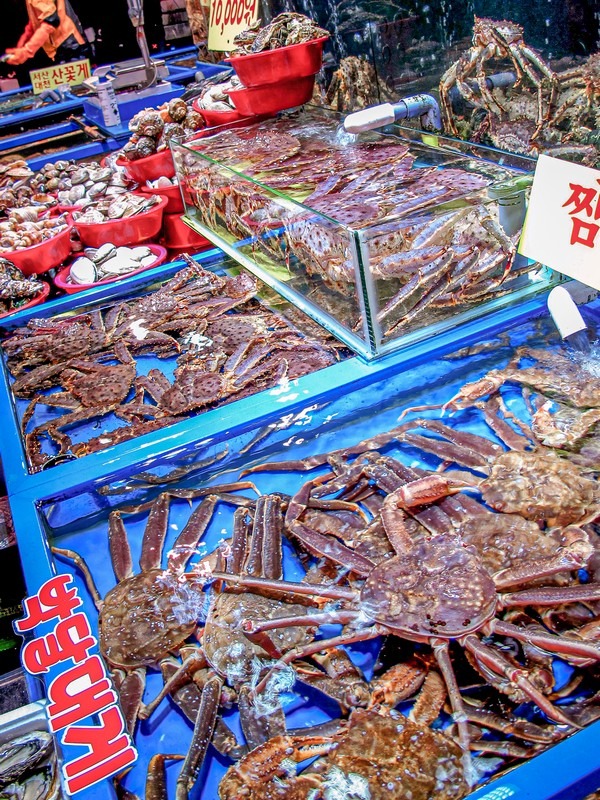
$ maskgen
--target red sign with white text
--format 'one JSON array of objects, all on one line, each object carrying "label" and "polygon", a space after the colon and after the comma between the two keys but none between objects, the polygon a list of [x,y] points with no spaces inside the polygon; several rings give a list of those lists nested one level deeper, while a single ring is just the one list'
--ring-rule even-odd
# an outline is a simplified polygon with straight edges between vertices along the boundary
[{"label": "red sign with white text", "polygon": [[118,699],[100,656],[92,652],[98,644],[85,614],[78,610],[82,604],[75,587],[70,586],[73,580],[71,575],[57,575],[44,583],[37,593],[24,601],[24,618],[13,623],[17,633],[26,634],[42,623],[57,622],[51,631],[27,641],[21,649],[21,659],[24,667],[32,676],[48,673],[52,667],[60,667],[59,672],[47,686],[48,703],[46,709],[51,733],[62,732],[60,743],[84,748],[80,754],[62,763],[63,785],[70,796],[126,768],[136,761],[137,753],[126,730]]}]

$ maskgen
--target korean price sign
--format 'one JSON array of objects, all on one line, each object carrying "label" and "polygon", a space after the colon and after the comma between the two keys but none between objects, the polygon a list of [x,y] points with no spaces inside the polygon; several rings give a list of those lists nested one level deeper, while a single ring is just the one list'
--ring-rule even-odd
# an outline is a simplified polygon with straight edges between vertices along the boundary
[{"label": "korean price sign", "polygon": [[600,171],[540,154],[530,197],[528,211],[519,247],[520,254],[600,290]]},{"label": "korean price sign", "polygon": [[233,38],[239,33],[254,25],[258,20],[258,0],[210,0],[210,13],[208,37],[208,49],[223,51],[233,49]]},{"label": "korean price sign", "polygon": [[50,731],[58,736],[62,746],[70,746],[73,757],[65,757],[61,766],[64,789],[72,795],[126,769],[137,759],[137,753],[132,745],[118,701],[103,661],[96,652],[98,643],[91,630],[88,618],[80,609],[82,602],[70,575],[60,574],[46,581],[35,594],[24,601],[24,618],[14,622],[15,631],[25,635],[41,624],[49,628],[48,632],[26,641],[21,650],[21,658],[24,668],[32,675],[47,675],[47,713]]},{"label": "korean price sign", "polygon": [[91,69],[89,59],[83,59],[83,60],[60,64],[40,69],[34,70],[29,73],[34,94],[38,94],[47,89],[53,89],[63,85],[75,85],[80,84],[85,80],[91,76]]}]

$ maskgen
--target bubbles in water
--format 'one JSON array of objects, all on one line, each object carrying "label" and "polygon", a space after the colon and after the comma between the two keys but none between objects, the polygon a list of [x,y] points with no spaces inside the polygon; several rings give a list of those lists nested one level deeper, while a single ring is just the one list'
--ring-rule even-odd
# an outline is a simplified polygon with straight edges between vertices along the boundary
[{"label": "bubbles in water", "polygon": [[165,590],[170,599],[172,614],[179,623],[186,625],[193,622],[202,621],[206,618],[207,606],[207,596],[184,581],[179,581],[177,577],[166,571],[157,581]]},{"label": "bubbles in water", "polygon": [[250,666],[251,672],[250,686],[254,690],[258,684],[265,667],[270,668],[276,664],[278,668],[271,673],[263,692],[254,695],[254,708],[259,715],[267,715],[272,713],[280,707],[280,694],[291,691],[296,681],[296,674],[291,665],[278,665],[276,661],[265,662],[256,657],[252,661]]},{"label": "bubbles in water", "polygon": [[355,773],[345,773],[342,769],[337,766],[332,766],[325,776],[323,784],[323,794],[324,800],[370,800],[371,795],[367,779],[364,777]]}]

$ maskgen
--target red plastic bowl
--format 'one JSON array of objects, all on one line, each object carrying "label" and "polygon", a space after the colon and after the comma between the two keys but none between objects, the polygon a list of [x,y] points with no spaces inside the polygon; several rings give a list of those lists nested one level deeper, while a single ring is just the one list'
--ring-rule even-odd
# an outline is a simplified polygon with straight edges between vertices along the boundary
[{"label": "red plastic bowl", "polygon": [[215,111],[204,109],[200,107],[198,99],[195,99],[192,103],[192,108],[202,116],[209,127],[217,126],[237,121],[243,118],[243,115],[233,108],[231,111]]},{"label": "red plastic bowl", "polygon": [[146,194],[158,194],[164,197],[167,197],[169,201],[165,209],[165,214],[183,213],[184,208],[179,185],[175,185],[157,188],[153,188],[146,186],[140,186],[137,191]]},{"label": "red plastic bowl", "polygon": [[170,249],[200,248],[212,246],[210,241],[196,232],[181,220],[180,214],[167,214],[164,216],[163,233],[163,241],[165,246]]},{"label": "red plastic bowl", "polygon": [[40,304],[45,301],[48,296],[50,289],[50,285],[42,280],[43,286],[41,291],[27,302],[17,308],[16,308],[0,313],[0,318],[6,317],[21,311]]},{"label": "red plastic bowl", "polygon": [[116,159],[116,165],[123,167],[130,178],[140,184],[144,184],[148,180],[155,180],[162,176],[169,178],[175,176],[175,169],[170,148],[166,149],[147,157],[132,161],[128,160],[122,156]]},{"label": "red plastic bowl", "polygon": [[66,229],[55,236],[36,245],[16,250],[0,252],[0,256],[8,259],[26,275],[40,274],[60,265],[66,260],[71,252],[71,232],[73,225],[69,223]]},{"label": "red plastic bowl", "polygon": [[271,114],[286,109],[298,106],[309,101],[312,97],[315,75],[305,77],[252,88],[246,88],[229,91],[229,96],[238,110],[245,115]]},{"label": "red plastic bowl", "polygon": [[78,232],[82,244],[87,247],[98,247],[107,242],[111,242],[116,246],[133,246],[158,237],[162,226],[164,211],[169,201],[167,197],[161,197],[161,201],[150,209],[134,216],[110,220],[100,223],[80,223],[75,220],[75,227]]},{"label": "red plastic bowl", "polygon": [[149,248],[155,256],[155,261],[147,266],[138,269],[126,274],[104,279],[90,284],[77,284],[71,283],[67,280],[70,269],[70,264],[66,266],[58,272],[54,279],[55,286],[69,294],[76,293],[83,290],[125,279],[144,271],[160,265],[166,260],[167,254],[166,248],[160,245],[152,244],[148,244]]},{"label": "red plastic bowl", "polygon": [[326,36],[306,42],[247,55],[233,56],[228,59],[244,86],[251,88],[282,81],[314,75],[321,69],[324,43],[329,37]]}]

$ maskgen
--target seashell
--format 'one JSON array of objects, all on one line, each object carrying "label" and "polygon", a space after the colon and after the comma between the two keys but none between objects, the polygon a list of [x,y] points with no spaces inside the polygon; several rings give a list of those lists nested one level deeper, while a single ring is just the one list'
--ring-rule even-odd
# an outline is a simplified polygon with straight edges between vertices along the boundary
[{"label": "seashell", "polygon": [[14,208],[9,211],[9,217],[20,223],[23,223],[27,221],[37,221],[39,216],[40,209],[36,206],[27,206],[20,208]]},{"label": "seashell", "polygon": [[67,196],[70,203],[75,203],[79,200],[84,198],[86,194],[86,188],[82,185],[76,185],[66,192],[66,196]]},{"label": "seashell", "polygon": [[102,264],[106,261],[113,258],[118,251],[115,245],[109,242],[107,242],[100,246],[96,251],[93,257],[91,257],[93,261],[96,265]]},{"label": "seashell", "polygon": [[70,267],[69,277],[71,282],[79,285],[97,282],[98,276],[95,263],[85,256],[83,256],[76,259]]},{"label": "seashell", "polygon": [[103,214],[95,208],[88,208],[85,212],[81,213],[74,213],[74,219],[78,222],[85,224],[95,224],[100,223],[105,221],[105,218]]},{"label": "seashell", "polygon": [[131,257],[135,260],[140,261],[150,255],[154,256],[150,248],[142,245],[143,246],[138,246],[131,249]]},{"label": "seashell", "polygon": [[156,262],[157,258],[155,254],[150,251],[150,254],[142,258],[139,262],[140,266],[145,267],[150,266]]},{"label": "seashell", "polygon": [[171,179],[164,176],[160,176],[159,178],[153,181],[147,181],[147,186],[154,189],[170,187],[177,183],[172,182]]},{"label": "seashell", "polygon": [[70,177],[72,186],[83,184],[90,178],[90,174],[88,170],[83,168],[80,168],[72,173]]},{"label": "seashell", "polygon": [[[34,768],[50,755],[54,747],[52,735],[44,731],[32,731],[32,732],[10,740],[2,745],[0,749],[0,782],[3,787],[11,781],[18,779],[26,772]],[[25,791],[21,796],[29,796]]]},{"label": "seashell", "polygon": [[89,170],[89,175],[91,180],[95,182],[100,182],[105,183],[109,182],[112,175],[112,171],[108,168],[100,167],[96,169]]},{"label": "seashell", "polygon": [[124,216],[126,210],[128,206],[126,200],[117,200],[111,204],[107,211],[107,215],[109,219],[118,219]]},{"label": "seashell", "polygon": [[93,261],[98,249],[99,248],[87,247],[82,250],[84,251],[83,252],[84,256]]},{"label": "seashell", "polygon": [[87,195],[92,198],[98,197],[106,193],[106,183],[102,182],[97,182],[90,186],[87,190]]},{"label": "seashell", "polygon": [[124,253],[116,256],[107,261],[102,264],[102,273],[109,275],[119,275],[126,274],[138,268],[139,266],[138,262],[133,260],[130,255]]}]

